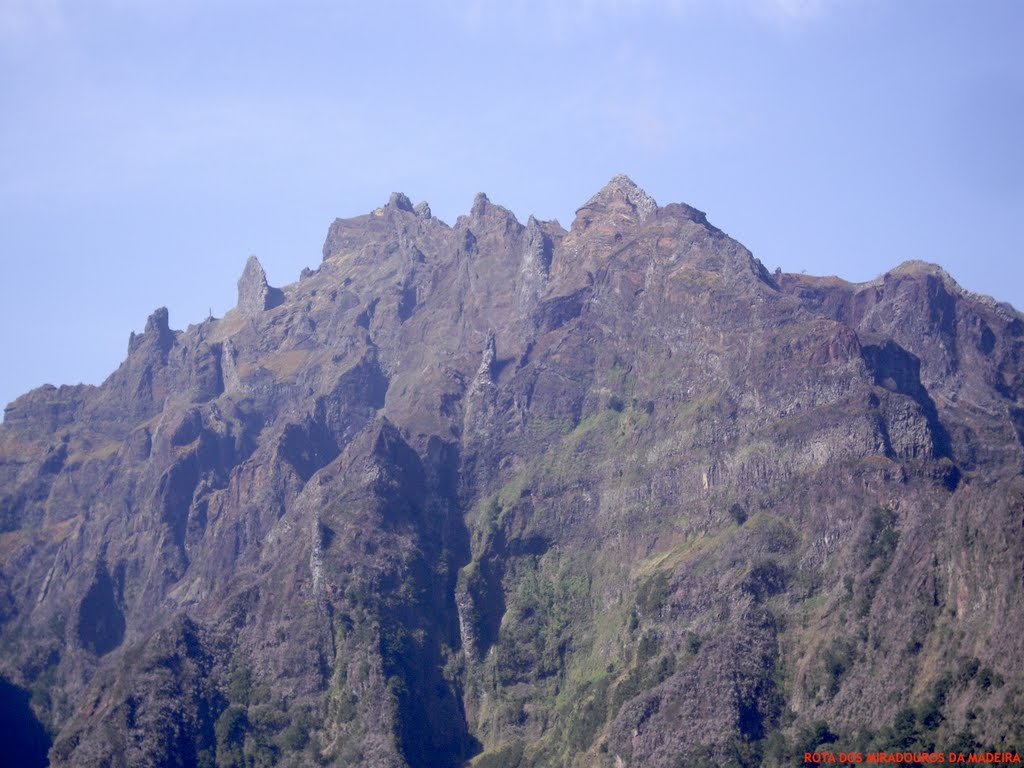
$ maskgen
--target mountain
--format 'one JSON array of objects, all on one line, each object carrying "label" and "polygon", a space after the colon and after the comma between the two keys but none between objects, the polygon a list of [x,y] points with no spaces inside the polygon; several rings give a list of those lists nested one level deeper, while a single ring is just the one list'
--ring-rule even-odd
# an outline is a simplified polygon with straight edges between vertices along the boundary
[{"label": "mountain", "polygon": [[0,431],[0,664],[3,727],[27,764],[68,766],[303,765],[440,767],[794,765],[805,751],[1011,749],[1024,745],[1024,317],[1011,307],[964,291],[938,266],[911,261],[868,283],[767,271],[746,249],[684,203],[662,206],[622,175],[581,206],[568,232],[555,221],[521,221],[482,194],[452,227],[397,192],[382,209],[330,225],[320,266],[284,288],[271,287],[255,256],[244,266],[234,310],[179,332],[159,308],[129,341],[127,359],[101,386],[40,387],[9,404]]}]

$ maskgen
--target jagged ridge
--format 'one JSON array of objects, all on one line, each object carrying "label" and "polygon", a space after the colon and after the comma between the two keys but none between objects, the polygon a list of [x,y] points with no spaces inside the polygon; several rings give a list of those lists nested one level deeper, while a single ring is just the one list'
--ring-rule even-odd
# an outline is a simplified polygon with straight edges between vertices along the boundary
[{"label": "jagged ridge", "polygon": [[1021,600],[1022,322],[1016,310],[966,294],[940,269],[909,263],[868,284],[767,272],[751,254],[687,204],[659,205],[625,176],[618,176],[580,208],[570,229],[531,217],[526,224],[482,194],[452,227],[399,193],[372,213],[330,225],[320,266],[278,290],[251,256],[238,283],[238,306],[225,316],[173,332],[162,309],[130,340],[127,360],[99,387],[40,388],[8,405],[0,437],[0,675],[32,694],[31,711],[53,734],[52,764],[235,764],[411,766],[544,765],[784,764],[824,739],[846,748],[965,743],[1013,746],[1022,721]]}]

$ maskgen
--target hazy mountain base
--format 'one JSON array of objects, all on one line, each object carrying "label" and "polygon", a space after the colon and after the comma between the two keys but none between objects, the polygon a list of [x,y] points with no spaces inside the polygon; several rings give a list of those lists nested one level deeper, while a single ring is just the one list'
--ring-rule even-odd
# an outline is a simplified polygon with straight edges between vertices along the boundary
[{"label": "hazy mountain base", "polygon": [[559,766],[792,765],[807,750],[1016,748],[1022,744],[1022,406],[1021,317],[1010,308],[964,293],[938,268],[911,263],[868,285],[768,272],[688,205],[658,206],[627,179],[618,176],[580,210],[571,230],[531,219],[526,226],[482,196],[451,229],[397,194],[384,209],[331,226],[321,268],[279,291],[252,259],[239,282],[239,306],[225,317],[174,333],[160,310],[130,343],[128,360],[102,386],[36,390],[11,404],[0,432],[0,672],[31,693],[31,709],[54,734],[53,765],[174,765]]}]

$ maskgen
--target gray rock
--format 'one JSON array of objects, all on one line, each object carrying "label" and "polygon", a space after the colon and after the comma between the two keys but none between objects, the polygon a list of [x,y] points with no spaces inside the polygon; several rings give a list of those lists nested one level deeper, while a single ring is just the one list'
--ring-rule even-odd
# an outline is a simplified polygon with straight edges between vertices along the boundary
[{"label": "gray rock", "polygon": [[284,298],[282,291],[269,285],[267,281],[265,271],[255,255],[251,255],[248,259],[244,269],[237,283],[238,295],[237,308],[244,317],[255,317],[265,311],[281,304]]},{"label": "gray rock", "polygon": [[393,192],[390,197],[388,202],[388,206],[402,211],[413,212],[413,206],[408,196],[400,192]]}]

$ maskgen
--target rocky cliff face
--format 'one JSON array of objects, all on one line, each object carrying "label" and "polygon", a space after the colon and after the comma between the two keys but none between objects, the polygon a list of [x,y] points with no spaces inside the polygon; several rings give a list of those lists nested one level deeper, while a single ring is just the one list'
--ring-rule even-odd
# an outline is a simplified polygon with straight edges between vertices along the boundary
[{"label": "rocky cliff face", "polygon": [[531,218],[525,225],[483,195],[450,227],[400,193],[373,213],[331,224],[320,266],[284,289],[272,288],[255,257],[244,266],[236,310],[177,332],[160,309],[130,341],[127,359],[102,385],[36,389],[8,406],[0,433],[0,667],[6,729],[17,732],[26,765],[47,749],[53,766],[110,765],[566,766],[787,765],[805,749],[1024,747],[1024,530],[1024,318],[1012,308],[965,292],[939,268],[912,261],[867,284],[768,272],[751,254],[686,204],[659,205],[625,177],[617,177],[580,209],[570,229]]}]

